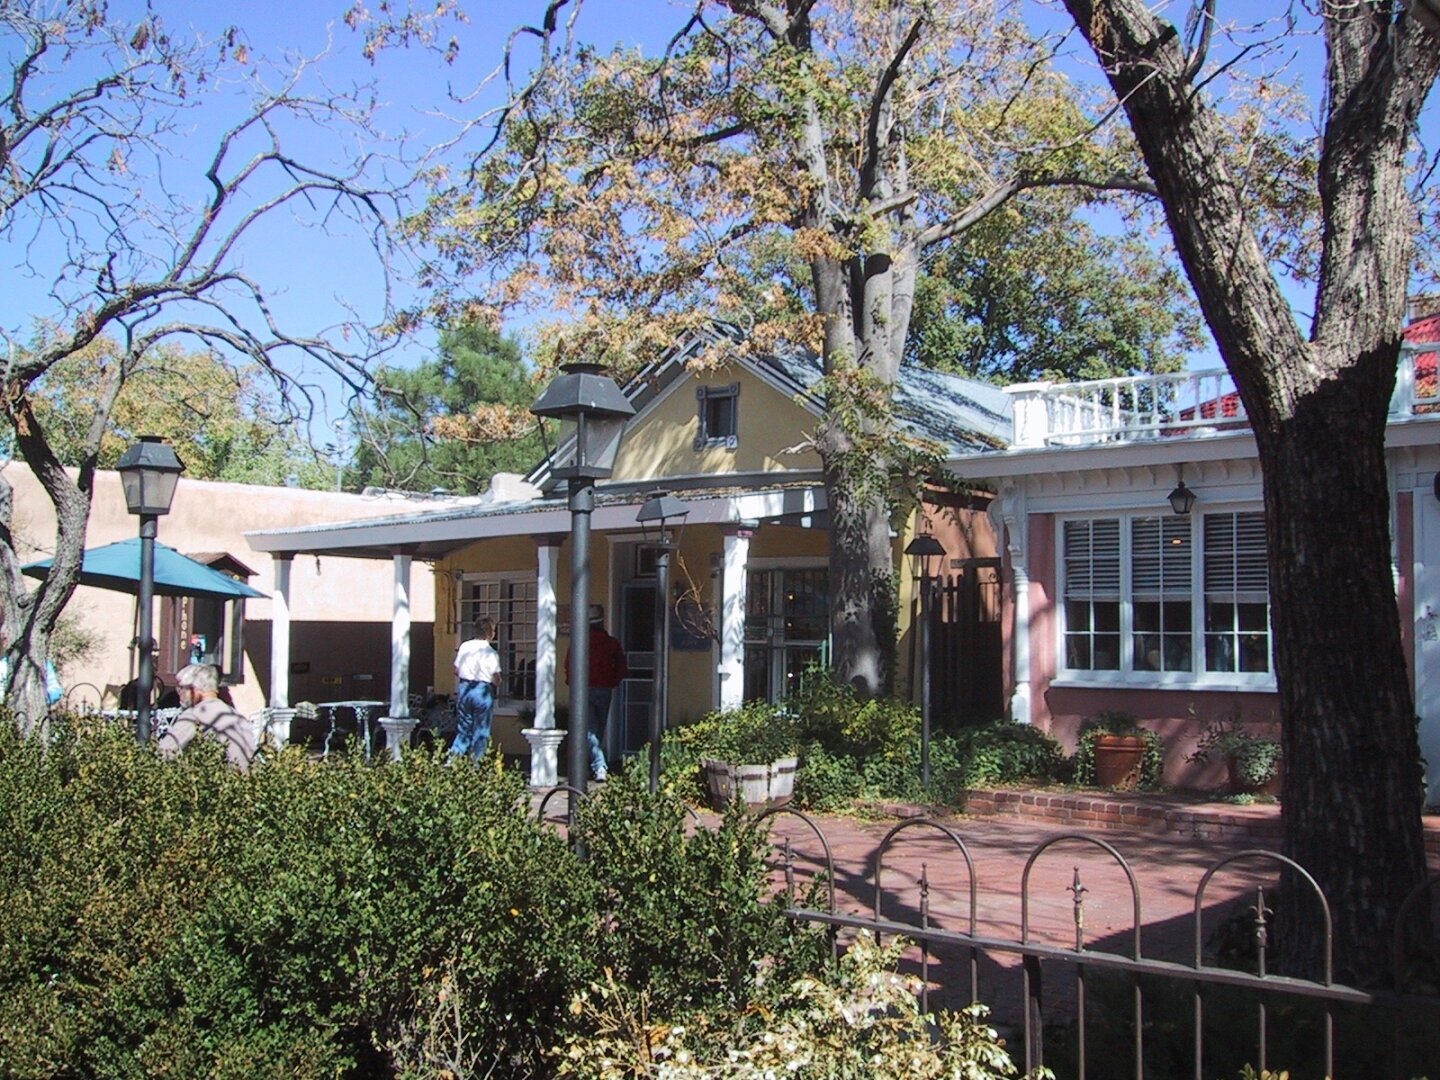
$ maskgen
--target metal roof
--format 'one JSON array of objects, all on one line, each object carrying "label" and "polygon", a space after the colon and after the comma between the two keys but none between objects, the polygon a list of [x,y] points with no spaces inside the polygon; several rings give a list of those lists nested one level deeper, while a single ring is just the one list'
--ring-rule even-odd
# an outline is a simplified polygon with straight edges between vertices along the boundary
[{"label": "metal roof", "polygon": [[[567,498],[560,496],[505,503],[478,504],[474,502],[393,516],[248,532],[245,536],[252,549],[274,555],[309,554],[386,560],[401,552],[422,560],[436,560],[478,541],[503,537],[564,536],[571,530]],[[780,477],[763,489],[689,490],[673,483],[669,489],[686,501],[690,509],[686,524],[732,524],[772,522],[824,526],[826,507],[823,491],[813,481],[788,484]],[[648,495],[627,484],[621,492],[597,487],[592,526],[598,531],[641,531],[635,516]]]},{"label": "metal roof", "polygon": [[[898,421],[915,434],[941,444],[948,455],[992,449],[1008,445],[1012,430],[1012,397],[996,386],[918,365],[903,364],[897,378],[894,402]],[[820,357],[807,349],[781,350],[749,361],[759,370],[774,372],[804,394],[814,396],[814,388],[824,374]],[[823,407],[823,398],[815,397],[817,407]]]}]

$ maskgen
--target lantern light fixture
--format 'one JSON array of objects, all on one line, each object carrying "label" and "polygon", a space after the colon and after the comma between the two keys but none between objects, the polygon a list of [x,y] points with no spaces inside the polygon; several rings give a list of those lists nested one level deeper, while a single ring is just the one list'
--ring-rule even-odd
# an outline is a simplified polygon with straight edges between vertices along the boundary
[{"label": "lantern light fixture", "polygon": [[1174,514],[1179,515],[1189,515],[1197,499],[1196,493],[1187,487],[1182,476],[1179,480],[1178,485],[1168,494],[1168,500]]},{"label": "lantern light fixture", "polygon": [[154,603],[154,546],[157,534],[157,517],[169,513],[183,465],[175,451],[158,436],[146,435],[126,449],[117,465],[129,513],[139,516],[140,559],[138,589],[138,621],[136,645],[138,652],[136,688],[136,738],[142,745],[149,742],[151,735],[151,697],[154,685],[153,607]]},{"label": "lantern light fixture", "polygon": [[560,427],[550,471],[559,480],[596,480],[608,478],[613,471],[626,421],[636,410],[602,366],[591,362],[573,362],[562,365],[561,372],[546,388],[530,409],[534,416],[558,420]]},{"label": "lantern light fixture", "polygon": [[184,466],[173,448],[158,436],[142,435],[137,442],[128,447],[117,464],[128,509],[132,515],[163,515],[168,514]]}]

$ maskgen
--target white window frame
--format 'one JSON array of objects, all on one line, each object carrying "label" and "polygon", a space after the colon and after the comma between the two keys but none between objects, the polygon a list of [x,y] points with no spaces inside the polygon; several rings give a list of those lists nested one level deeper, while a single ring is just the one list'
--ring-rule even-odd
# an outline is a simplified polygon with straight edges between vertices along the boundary
[{"label": "white window frame", "polygon": [[[1189,514],[1191,567],[1191,669],[1163,671],[1136,670],[1134,659],[1134,629],[1133,523],[1139,519],[1161,518],[1165,515],[1153,509],[1125,508],[1077,514],[1056,514],[1054,535],[1055,593],[1055,686],[1117,686],[1164,689],[1170,688],[1259,691],[1275,691],[1273,600],[1266,596],[1266,632],[1271,648],[1268,672],[1205,671],[1206,654],[1204,552],[1204,521],[1207,516],[1259,513],[1262,509],[1254,503],[1214,504]],[[1120,524],[1119,670],[1093,670],[1068,667],[1065,533],[1067,522],[1117,520]]]},{"label": "white window frame", "polygon": [[[477,611],[477,602],[466,598],[471,585],[515,586],[528,587],[528,604],[530,609],[529,636],[513,643],[524,659],[531,661],[531,679],[538,666],[538,583],[535,575],[522,572],[472,572],[461,573],[457,590],[455,619],[458,635],[457,641],[463,642],[473,636],[475,624],[487,613],[483,610]],[[533,705],[533,697],[514,696],[510,692],[521,672],[513,670],[514,661],[511,649],[514,618],[504,618],[496,613],[499,640],[492,642],[501,656],[502,678],[499,702],[510,705]]]}]

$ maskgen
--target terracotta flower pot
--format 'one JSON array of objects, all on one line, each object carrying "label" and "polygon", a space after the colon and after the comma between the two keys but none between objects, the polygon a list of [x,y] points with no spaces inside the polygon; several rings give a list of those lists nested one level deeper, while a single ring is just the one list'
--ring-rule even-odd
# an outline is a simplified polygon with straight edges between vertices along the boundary
[{"label": "terracotta flower pot", "polygon": [[1142,736],[1107,735],[1096,736],[1093,744],[1095,782],[1097,786],[1122,790],[1134,790],[1139,786],[1147,747],[1147,740]]}]

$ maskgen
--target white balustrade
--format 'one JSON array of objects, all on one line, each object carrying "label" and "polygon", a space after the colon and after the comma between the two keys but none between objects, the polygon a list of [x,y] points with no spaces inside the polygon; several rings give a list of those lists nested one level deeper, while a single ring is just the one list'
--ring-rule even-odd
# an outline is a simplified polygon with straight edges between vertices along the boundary
[{"label": "white balustrade", "polygon": [[[1083,445],[1206,434],[1247,428],[1246,411],[1228,370],[1222,369],[1143,375],[1070,383],[1031,383],[1013,386],[1014,447]],[[1408,343],[1402,347],[1390,415],[1397,417],[1440,411],[1440,381],[1436,381],[1440,344]]]}]

